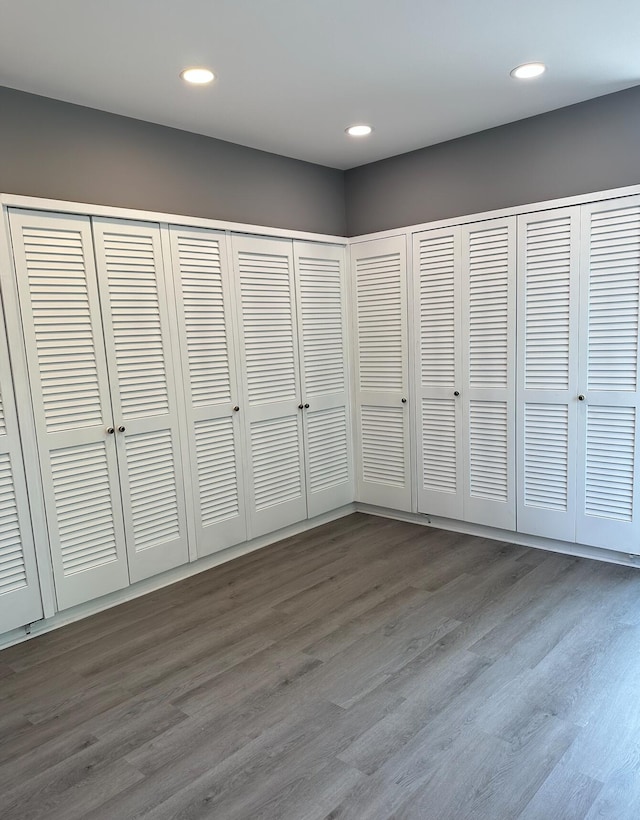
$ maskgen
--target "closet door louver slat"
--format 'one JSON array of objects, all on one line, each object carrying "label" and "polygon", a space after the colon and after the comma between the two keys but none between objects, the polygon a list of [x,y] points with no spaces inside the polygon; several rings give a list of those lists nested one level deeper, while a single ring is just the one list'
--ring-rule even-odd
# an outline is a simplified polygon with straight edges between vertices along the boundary
[{"label": "closet door louver slat", "polygon": [[[319,410],[308,414],[305,420],[307,444],[306,448],[308,468],[308,491],[310,495],[309,505],[312,506],[311,499],[315,501],[320,493],[331,491],[332,499],[331,503],[336,506],[352,501],[351,465],[350,458],[350,434],[347,417],[347,407],[342,406],[333,408]],[[322,506],[314,504],[310,517],[325,511],[326,501]],[[341,488],[340,496],[335,500],[335,488]]]},{"label": "closet door louver slat", "polygon": [[526,467],[526,480],[523,488],[525,505],[529,508],[567,512],[569,505],[569,414],[567,405],[552,405],[529,402],[524,406],[524,456]]},{"label": "closet door louver slat", "polygon": [[406,458],[403,447],[404,443],[404,416],[402,408],[388,407],[370,407],[362,405],[360,419],[362,457],[362,474],[365,482],[383,484],[403,490],[405,483],[405,464]]},{"label": "closet door louver slat", "polygon": [[170,226],[170,242],[184,380],[184,395],[188,433],[192,491],[194,510],[196,550],[200,558],[246,540],[247,535],[245,503],[242,467],[243,463],[241,429],[245,408],[241,407],[234,333],[230,274],[225,234],[210,230]]},{"label": "closet door louver slat", "polygon": [[405,511],[411,510],[411,486],[410,479],[406,270],[406,245],[404,236],[353,244],[351,250],[355,319],[355,387],[357,466],[356,499],[362,502]]},{"label": "closet door louver slat", "polygon": [[299,435],[296,417],[288,417],[254,422],[251,426],[251,447],[253,458],[254,502],[256,511],[269,510],[274,504],[285,504],[289,501],[295,501],[303,495],[303,488],[301,466],[299,455]]},{"label": "closet door louver slat", "polygon": [[93,229],[114,416],[131,580],[138,581],[188,562],[188,550],[176,384],[171,352],[171,333],[167,299],[168,286],[158,224],[94,218]]},{"label": "closet door louver slat", "polygon": [[113,423],[90,224],[88,217],[14,210],[9,215],[35,420],[41,473],[58,606],[62,610],[129,585],[121,507],[111,499],[119,499],[119,489],[115,438],[105,431]]},{"label": "closet door louver slat", "polygon": [[[209,527],[225,525],[229,522],[240,522],[238,534],[231,537],[232,542],[243,540],[245,527],[241,508],[240,487],[236,454],[236,432],[233,419],[223,417],[209,420],[195,421],[194,427],[197,479],[196,487],[199,498],[199,520],[204,530]],[[200,546],[199,554],[205,554],[218,548],[218,544],[226,542],[218,535],[210,545],[206,542]]]},{"label": "closet door louver slat", "polygon": [[[457,411],[455,399],[433,399],[423,398],[421,404],[422,473],[421,479],[423,492],[445,493],[454,498],[458,491],[459,453],[456,417]],[[429,507],[429,502],[420,502],[424,503]]]},{"label": "closet door louver slat", "polygon": [[[469,442],[468,460],[469,464],[469,492],[472,498],[482,499],[483,504],[490,501],[501,503],[506,503],[512,495],[508,467],[509,445],[509,428],[506,402],[475,401],[471,400],[468,405],[469,426],[468,430]],[[487,518],[493,522],[498,523],[494,515],[488,513]],[[469,521],[468,512],[465,518]]]}]

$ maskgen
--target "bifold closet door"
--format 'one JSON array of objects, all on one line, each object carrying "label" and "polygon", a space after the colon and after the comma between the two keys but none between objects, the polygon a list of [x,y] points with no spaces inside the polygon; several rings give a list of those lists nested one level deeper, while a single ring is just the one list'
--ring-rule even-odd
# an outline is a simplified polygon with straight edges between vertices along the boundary
[{"label": "bifold closet door", "polygon": [[351,252],[355,316],[355,423],[358,471],[355,497],[362,502],[407,511],[411,511],[411,490],[410,473],[406,268],[406,240],[403,236],[356,243],[351,246]]},{"label": "bifold closet door", "polygon": [[131,581],[137,581],[188,562],[188,549],[176,384],[167,301],[167,280],[158,224],[101,218],[93,220],[93,227],[112,400]]},{"label": "bifold closet door", "polygon": [[170,240],[180,341],[189,444],[191,492],[195,509],[196,554],[202,557],[247,539],[242,463],[241,432],[242,415],[234,332],[230,274],[227,257],[225,233],[171,225]]},{"label": "bifold closet door", "polygon": [[462,432],[463,404],[462,386],[461,271],[461,234],[459,226],[416,233],[413,238],[414,304],[418,315],[416,325],[419,339],[416,358],[417,370],[416,376],[419,480],[418,489],[418,512],[459,519],[464,517],[463,439]]},{"label": "bifold closet door", "polygon": [[312,517],[352,502],[354,497],[351,449],[351,434],[349,409],[346,325],[345,251],[343,247],[299,242],[294,242],[294,254],[298,300],[298,325],[300,333],[302,387],[308,516]]},{"label": "bifold closet door", "polygon": [[116,454],[116,439],[113,422],[93,250],[90,220],[82,216],[14,210],[10,212],[10,224],[35,421],[41,475],[57,599],[60,610],[126,587],[129,583]]},{"label": "bifold closet door", "polygon": [[569,541],[576,541],[576,463],[578,392],[578,305],[580,238],[580,207],[571,207],[518,217],[518,413],[517,430],[518,452],[518,488],[517,529],[521,532]]},{"label": "bifold closet door", "polygon": [[11,375],[2,311],[0,306],[0,634],[42,618],[43,612],[37,569],[24,470]]},{"label": "bifold closet door", "polygon": [[234,235],[232,239],[236,290],[241,322],[241,359],[244,364],[243,402],[240,409],[244,417],[249,463],[248,487],[249,537],[255,537],[307,518],[302,419],[303,406],[299,373],[293,255],[292,242],[284,240]]},{"label": "bifold closet door", "polygon": [[462,288],[462,379],[464,490],[463,508],[465,521],[511,530],[516,528],[515,414],[516,386],[515,370],[516,314],[516,222],[514,217],[472,223],[461,227]]},{"label": "bifold closet door", "polygon": [[418,335],[417,377],[419,465],[418,510],[422,512],[508,529],[515,529],[515,220],[506,218],[422,232],[414,236],[414,302],[416,306]]},{"label": "bifold closet door", "polygon": [[582,206],[580,326],[581,341],[577,390],[578,464],[576,540],[580,543],[635,553],[640,553],[640,516],[637,474],[638,452],[638,350],[640,279],[640,197],[636,196]]}]

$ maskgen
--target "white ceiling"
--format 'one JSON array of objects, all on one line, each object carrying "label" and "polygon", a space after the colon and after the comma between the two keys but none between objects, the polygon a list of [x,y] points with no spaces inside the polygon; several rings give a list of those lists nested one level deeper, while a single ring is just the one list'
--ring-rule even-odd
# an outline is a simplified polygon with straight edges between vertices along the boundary
[{"label": "white ceiling", "polygon": [[[529,3],[512,0],[159,0],[0,0],[0,84],[18,89],[174,127],[313,162],[345,169],[640,84],[640,0],[539,0]],[[211,67],[220,77],[213,87],[187,87],[177,76],[183,67],[201,64]],[[550,69],[541,79],[524,82],[509,78],[510,68],[528,60],[544,61]],[[371,123],[375,130],[368,139],[347,138],[344,127],[357,122]]]}]

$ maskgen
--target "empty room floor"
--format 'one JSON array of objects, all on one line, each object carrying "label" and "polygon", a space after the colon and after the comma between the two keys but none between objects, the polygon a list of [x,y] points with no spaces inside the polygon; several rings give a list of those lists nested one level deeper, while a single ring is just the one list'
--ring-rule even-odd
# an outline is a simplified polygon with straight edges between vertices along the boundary
[{"label": "empty room floor", "polygon": [[326,818],[451,820],[466,818],[548,820],[640,817],[640,571],[356,513],[0,653],[0,817],[26,819],[236,818],[308,820]]}]

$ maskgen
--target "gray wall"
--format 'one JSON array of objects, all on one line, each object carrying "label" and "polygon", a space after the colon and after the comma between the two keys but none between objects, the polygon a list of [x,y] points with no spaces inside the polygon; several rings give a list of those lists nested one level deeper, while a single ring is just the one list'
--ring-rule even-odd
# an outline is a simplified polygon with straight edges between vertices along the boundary
[{"label": "gray wall", "polygon": [[0,191],[4,192],[205,217],[340,235],[353,235],[559,197],[640,183],[640,86],[628,90],[361,167],[345,172],[294,160],[218,140],[0,87]]},{"label": "gray wall", "polygon": [[347,228],[349,236],[533,202],[640,183],[640,85],[630,89],[541,115],[347,171],[345,182],[347,210]]},{"label": "gray wall", "polygon": [[223,219],[267,226],[345,235],[344,172],[235,145],[231,143],[0,87],[0,192]]}]

